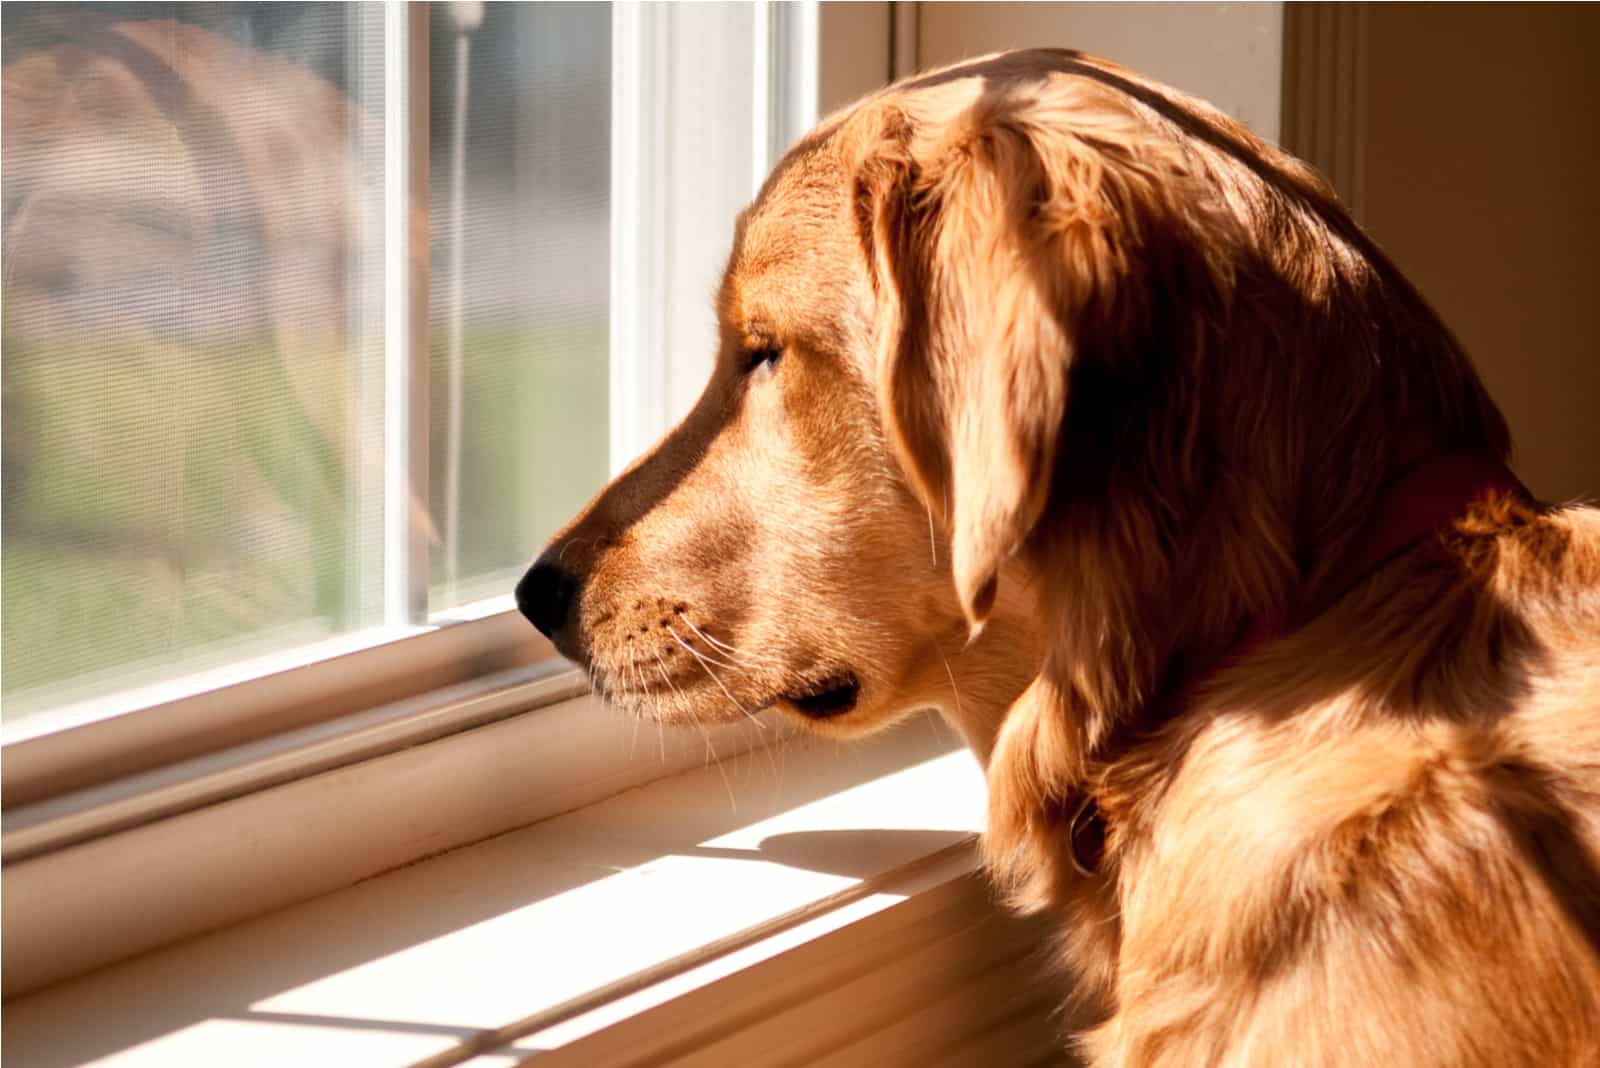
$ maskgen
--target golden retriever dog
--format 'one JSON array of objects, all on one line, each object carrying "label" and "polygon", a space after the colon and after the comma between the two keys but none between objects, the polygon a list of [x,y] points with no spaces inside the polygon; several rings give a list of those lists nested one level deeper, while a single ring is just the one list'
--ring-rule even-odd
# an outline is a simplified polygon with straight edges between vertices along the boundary
[{"label": "golden retriever dog", "polygon": [[518,586],[519,606],[616,704],[666,722],[707,722],[771,706],[833,736],[859,734],[932,706],[960,730],[988,771],[987,866],[1017,907],[1058,916],[1062,956],[1091,1023],[1072,1040],[1091,1065],[1600,1065],[1600,510],[1538,506],[1506,470],[1508,431],[1457,341],[1314,173],[1208,106],[1108,63],[1064,51],[1030,51],[990,57],[899,83],[830,118],[790,152],[740,219],[717,302],[721,342],[714,375],[691,414],[555,537]]}]

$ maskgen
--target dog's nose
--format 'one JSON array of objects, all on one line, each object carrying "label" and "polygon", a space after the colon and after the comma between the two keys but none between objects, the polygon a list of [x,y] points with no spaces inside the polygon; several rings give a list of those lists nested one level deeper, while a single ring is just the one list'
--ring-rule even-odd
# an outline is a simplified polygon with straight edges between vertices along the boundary
[{"label": "dog's nose", "polygon": [[518,583],[515,590],[515,598],[519,610],[540,631],[553,641],[564,654],[569,655],[564,639],[568,637],[566,624],[579,586],[577,577],[546,554],[538,559]]}]

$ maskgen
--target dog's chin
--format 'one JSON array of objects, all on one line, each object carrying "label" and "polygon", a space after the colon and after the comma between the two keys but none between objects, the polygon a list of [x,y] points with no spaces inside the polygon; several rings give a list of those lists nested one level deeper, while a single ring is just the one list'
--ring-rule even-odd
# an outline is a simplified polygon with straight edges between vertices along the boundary
[{"label": "dog's chin", "polygon": [[785,689],[759,694],[740,693],[708,680],[679,680],[669,689],[647,691],[607,684],[607,675],[590,669],[595,688],[611,705],[627,714],[669,725],[706,725],[741,720],[760,710],[775,709],[801,721],[811,729],[836,736],[869,733],[876,717],[863,707],[861,678],[849,668],[830,667],[805,673],[802,681]]}]

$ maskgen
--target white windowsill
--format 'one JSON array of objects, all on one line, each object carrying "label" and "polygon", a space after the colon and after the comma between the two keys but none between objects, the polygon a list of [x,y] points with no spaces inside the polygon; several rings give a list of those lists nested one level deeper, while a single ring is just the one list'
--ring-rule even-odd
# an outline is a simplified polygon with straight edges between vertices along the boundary
[{"label": "white windowsill", "polygon": [[177,946],[145,955],[5,1004],[2,1054],[7,1065],[504,1064],[589,1037],[656,1005],[967,876],[973,864],[970,842],[982,819],[983,781],[972,757],[925,720],[854,747],[798,741],[685,773]]},{"label": "white windowsill", "polygon": [[[60,689],[63,698],[51,691],[51,706],[0,726],[5,744],[24,743],[55,732],[91,724],[276,676],[288,671],[324,663],[453,627],[501,616],[511,619],[516,609],[510,594],[500,594],[434,613],[427,623],[371,626],[348,633],[295,643],[267,638],[261,643],[278,645],[269,652],[249,655],[249,639],[195,659],[198,664],[221,659],[215,666],[199,667],[170,678],[171,662],[88,673]],[[146,675],[158,675],[158,681],[144,681]]]}]

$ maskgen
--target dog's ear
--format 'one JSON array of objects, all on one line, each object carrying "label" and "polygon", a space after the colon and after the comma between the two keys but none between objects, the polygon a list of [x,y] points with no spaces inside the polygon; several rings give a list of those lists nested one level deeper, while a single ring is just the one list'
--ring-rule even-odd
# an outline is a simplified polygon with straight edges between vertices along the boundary
[{"label": "dog's ear", "polygon": [[857,170],[854,194],[856,221],[877,296],[877,386],[886,435],[915,488],[949,534],[955,584],[970,627],[975,635],[992,608],[1000,565],[1026,540],[1040,518],[1049,490],[1065,405],[1072,345],[1066,323],[1073,301],[1060,276],[1061,228],[1049,222],[1058,189],[1028,129],[973,109],[934,144],[922,142],[904,118],[890,118],[881,139]]}]

